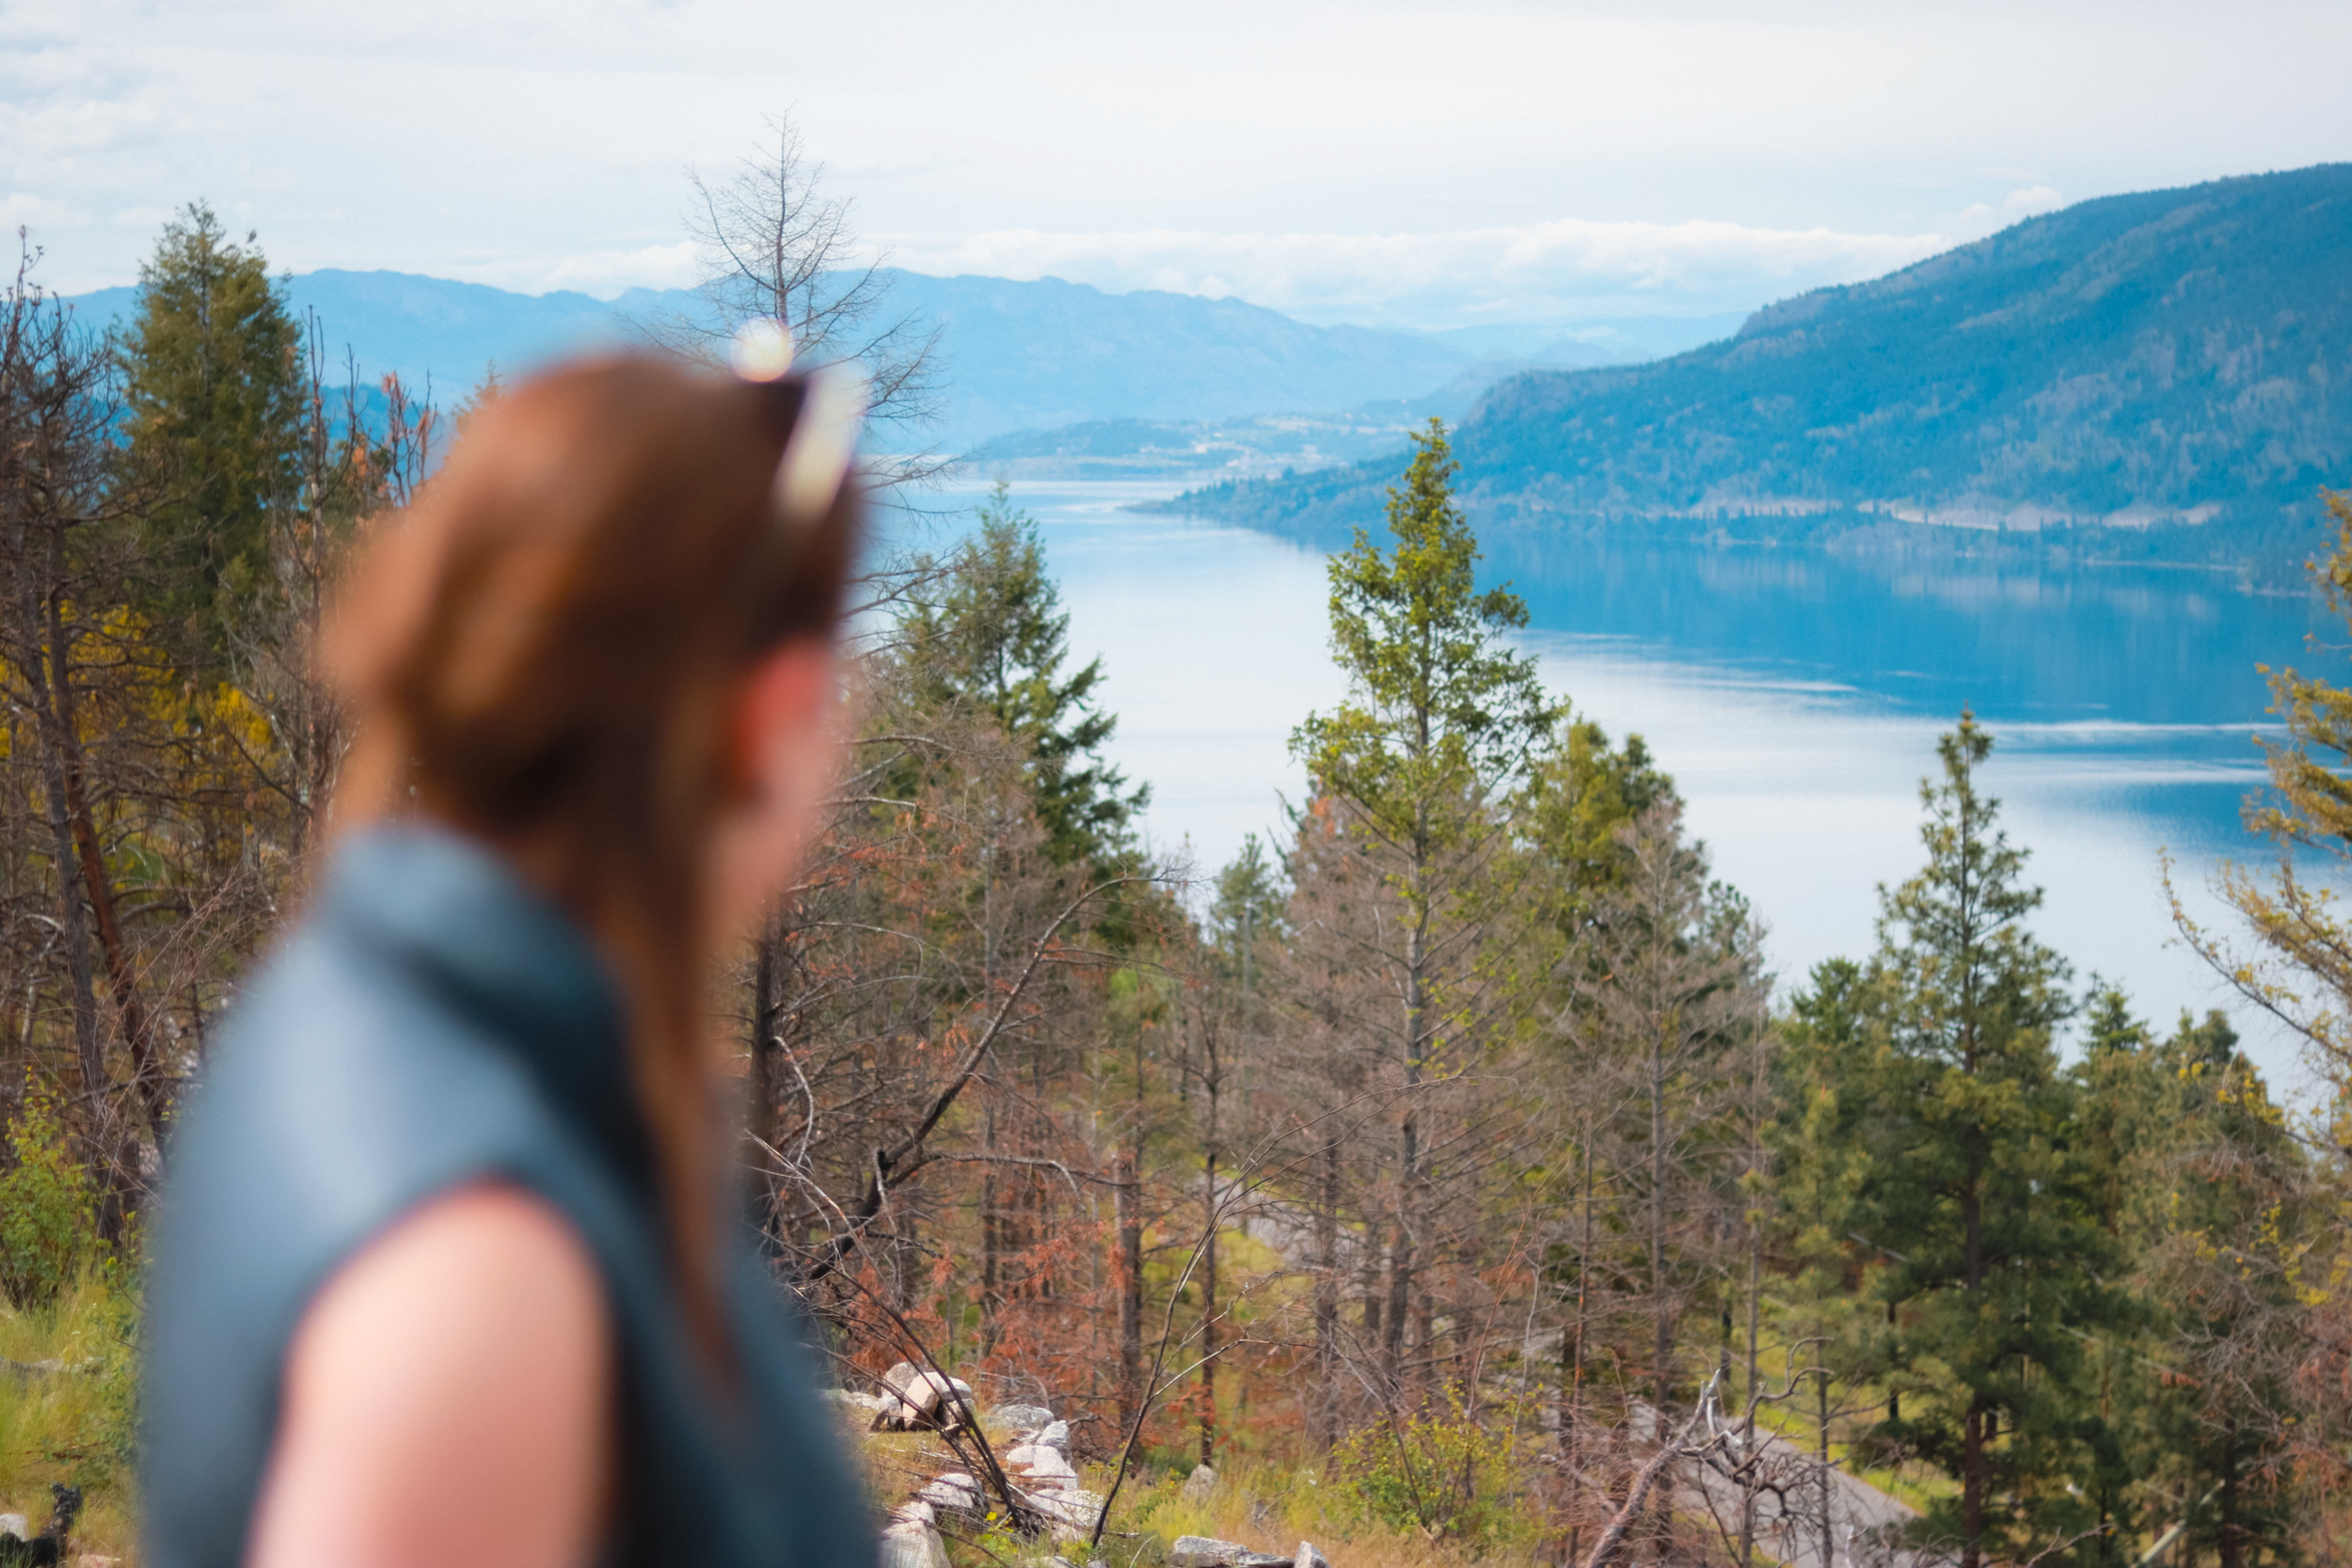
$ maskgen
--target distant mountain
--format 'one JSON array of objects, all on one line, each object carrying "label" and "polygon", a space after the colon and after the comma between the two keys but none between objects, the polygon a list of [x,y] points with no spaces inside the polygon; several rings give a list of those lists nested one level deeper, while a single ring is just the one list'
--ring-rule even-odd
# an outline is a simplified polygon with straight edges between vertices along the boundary
[{"label": "distant mountain", "polygon": [[1247,302],[1150,291],[1115,294],[1053,278],[1030,282],[974,277],[938,277],[898,272],[890,277],[889,309],[938,322],[949,396],[944,444],[954,447],[1008,432],[1108,420],[1185,420],[1349,406],[1371,399],[1415,396],[1441,385],[1470,367],[1479,356],[1427,335],[1346,326],[1316,327]]},{"label": "distant mountain", "polygon": [[[1481,356],[1428,334],[1314,326],[1244,302],[1152,292],[1115,295],[1052,278],[1032,282],[977,277],[945,277],[888,271],[885,311],[939,326],[946,416],[932,437],[951,451],[1005,432],[1109,418],[1185,420],[1297,408],[1325,408],[1429,392],[1470,370]],[[610,304],[573,292],[527,296],[482,285],[389,272],[328,270],[290,277],[287,296],[297,312],[315,312],[334,375],[349,350],[365,380],[394,371],[413,385],[430,374],[437,390],[462,397],[493,363],[511,376],[567,352],[642,338],[644,324],[699,309],[691,292],[634,290]],[[125,318],[135,307],[135,290],[119,287],[77,297],[75,307],[95,323]]]},{"label": "distant mountain", "polygon": [[[453,402],[472,388],[494,363],[504,375],[530,369],[556,356],[634,336],[633,319],[691,301],[691,295],[637,290],[614,305],[571,291],[532,296],[481,285],[388,271],[321,270],[287,279],[288,301],[298,314],[315,312],[329,362],[329,378],[341,382],[347,349],[365,381],[394,372],[417,388],[430,376],[437,401]],[[85,318],[100,323],[127,319],[135,308],[136,289],[120,286],[79,296],[72,302]]]},{"label": "distant mountain", "polygon": [[[1313,325],[1236,300],[1152,292],[1114,294],[1052,278],[1029,282],[977,277],[945,277],[886,271],[886,312],[938,325],[945,378],[944,419],[929,438],[952,452],[1005,434],[1102,420],[1197,421],[1391,403],[1408,412],[1429,399],[1438,411],[1456,413],[1499,378],[1533,365],[1611,363],[1644,356],[1645,345],[1663,340],[1684,347],[1733,324],[1662,319],[1582,327],[1495,326],[1451,334]],[[534,295],[408,274],[326,269],[289,278],[288,300],[298,312],[314,313],[337,381],[348,352],[367,382],[391,372],[450,402],[466,394],[493,364],[510,377],[570,351],[642,339],[644,324],[698,310],[691,292],[633,290],[611,303],[568,291]],[[135,306],[135,289],[100,290],[73,301],[86,317],[101,324],[126,318]]]},{"label": "distant mountain", "polygon": [[[1487,517],[1571,527],[1647,519],[1789,534],[1891,518],[1981,529],[2161,530],[2187,555],[2232,551],[2309,522],[2321,484],[2352,485],[2352,164],[2086,201],[1868,283],[1810,293],[1759,311],[1733,338],[1641,367],[1518,374],[1488,390],[1457,433],[1464,495]],[[1398,464],[1383,458],[1352,470],[1225,487],[1195,501],[1226,514],[1307,524],[1372,518]]]}]

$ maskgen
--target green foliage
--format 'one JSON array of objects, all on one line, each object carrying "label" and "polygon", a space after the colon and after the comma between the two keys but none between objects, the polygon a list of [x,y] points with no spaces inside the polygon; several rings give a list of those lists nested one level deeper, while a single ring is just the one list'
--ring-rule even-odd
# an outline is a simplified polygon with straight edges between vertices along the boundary
[{"label": "green foliage", "polygon": [[1503,638],[1527,624],[1525,602],[1505,588],[1477,590],[1477,543],[1450,489],[1456,469],[1443,422],[1433,419],[1421,434],[1402,488],[1391,489],[1387,513],[1394,552],[1383,552],[1360,528],[1351,546],[1331,559],[1329,610],[1334,657],[1349,681],[1349,699],[1329,715],[1311,715],[1293,735],[1292,747],[1320,791],[1349,800],[1391,842],[1425,847],[1459,832],[1461,812],[1476,811],[1518,780],[1550,735],[1561,709],[1544,691],[1532,658],[1505,647]]},{"label": "green foliage", "polygon": [[1878,1105],[1871,1089],[1876,1039],[1871,1015],[1877,1001],[1868,974],[1854,960],[1829,959],[1813,969],[1809,988],[1793,998],[1773,1062],[1772,1121],[1766,1132],[1773,1162],[1777,1249],[1787,1267],[1785,1324],[1789,1339],[1820,1339],[1805,1358],[1850,1381],[1860,1375],[1868,1354],[1879,1307],[1852,1288],[1860,1270],[1851,1243],[1871,1166],[1872,1124]]},{"label": "green foliage", "polygon": [[986,711],[1030,752],[1029,780],[1052,856],[1062,864],[1104,863],[1128,850],[1132,821],[1149,800],[1148,785],[1129,790],[1124,775],[1101,755],[1118,722],[1098,702],[1104,671],[1099,658],[1066,675],[1069,619],[1048,572],[1035,520],[1011,505],[1009,486],[1001,480],[978,512],[978,532],[961,546],[929,589],[915,596],[899,622],[907,655],[930,700],[942,704],[966,703]]},{"label": "green foliage", "polygon": [[148,520],[154,606],[169,622],[193,632],[199,647],[217,656],[226,653],[238,601],[266,588],[271,578],[269,509],[286,503],[297,489],[302,392],[298,363],[300,333],[249,234],[242,245],[230,240],[209,207],[199,201],[165,227],[153,256],[140,267],[139,312],[122,345],[132,467],[165,496]]},{"label": "green foliage", "polygon": [[71,1138],[63,1108],[53,1094],[39,1089],[26,1093],[13,1131],[13,1164],[0,1179],[0,1287],[17,1308],[44,1308],[54,1304],[92,1255],[96,1246],[92,1194]]},{"label": "green foliage", "polygon": [[1605,731],[1589,720],[1571,720],[1563,724],[1563,742],[1537,753],[1516,818],[1533,845],[1556,873],[1559,906],[1554,917],[1565,928],[1590,915],[1601,898],[1624,882],[1629,851],[1619,833],[1625,827],[1661,804],[1680,804],[1672,779],[1656,766],[1641,735],[1629,736],[1622,748],[1612,748]]},{"label": "green foliage", "polygon": [[1208,914],[1209,927],[1217,945],[1237,955],[1243,941],[1280,937],[1285,931],[1288,896],[1280,867],[1268,856],[1263,843],[1255,832],[1246,835],[1240,852],[1218,875]]},{"label": "green foliage", "polygon": [[87,1262],[50,1304],[35,1309],[0,1309],[0,1355],[36,1370],[0,1377],[0,1510],[24,1513],[37,1527],[50,1510],[50,1483],[62,1481],[84,1489],[86,1510],[75,1534],[75,1545],[97,1555],[120,1555],[133,1545],[136,1524],[134,1488],[136,1433],[137,1332],[140,1307],[135,1272],[117,1254]]},{"label": "green foliage", "polygon": [[2099,1346],[2101,1404],[2117,1411],[2116,1438],[2093,1483],[2120,1495],[2134,1484],[2182,1499],[2209,1499],[2186,1511],[2185,1536],[2191,1553],[2208,1549],[2254,1561],[2257,1550],[2282,1554],[2293,1534],[2293,1491],[2278,1482],[2293,1464],[2280,1416],[2295,1405],[2290,1375],[2307,1302],[2300,1295],[2301,1265],[2326,1232],[2328,1211],[2312,1194],[2308,1158],[2222,1014],[2183,1019],[2168,1039],[2130,1017],[2119,993],[2096,996],[2088,1052],[2073,1072],[2081,1088],[2084,1157],[2099,1175],[2118,1234],[2131,1251],[2151,1354],[2110,1339]]},{"label": "green foliage", "polygon": [[1881,940],[1867,1003],[1879,1041],[1862,1079],[1872,1100],[1871,1157],[1856,1207],[1864,1234],[1885,1260],[1877,1287],[1898,1320],[1878,1347],[1879,1375],[1906,1395],[1902,1415],[1881,1423],[1875,1436],[1916,1453],[1961,1483],[1960,1498],[1931,1513],[1930,1528],[1976,1547],[2042,1543],[2100,1522],[2074,1479],[2104,1440],[2098,1418],[2077,1397],[2086,1330],[2122,1325],[2128,1305],[2098,1282],[2114,1257],[2074,1149],[2075,1101],[2058,1064],[2052,1031],[2071,1011],[2064,962],[2023,927],[2042,895],[2021,880],[2026,855],[1998,826],[1998,801],[1980,793],[1976,775],[1993,748],[1990,736],[1968,714],[1940,743],[1942,779],[1922,784],[1928,866],[1882,898]]},{"label": "green foliage", "polygon": [[1397,1532],[1417,1531],[1432,1539],[1453,1541],[1478,1551],[1515,1543],[1529,1533],[1534,1522],[1521,1503],[1524,1481],[1517,1442],[1518,1410],[1469,1411],[1454,1388],[1445,1407],[1380,1420],[1350,1434],[1333,1449],[1332,1465],[1343,1494],[1363,1518]]}]

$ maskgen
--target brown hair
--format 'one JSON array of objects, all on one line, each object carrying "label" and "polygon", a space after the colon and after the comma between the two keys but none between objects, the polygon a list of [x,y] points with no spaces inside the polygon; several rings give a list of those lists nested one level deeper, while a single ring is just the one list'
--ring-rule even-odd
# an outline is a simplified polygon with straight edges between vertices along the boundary
[{"label": "brown hair", "polygon": [[780,517],[774,493],[779,462],[802,401],[801,382],[755,383],[651,356],[620,356],[564,367],[507,391],[474,418],[443,470],[363,554],[326,646],[326,664],[353,706],[358,731],[336,798],[338,828],[415,811],[514,851],[543,887],[588,927],[623,984],[636,1093],[659,1155],[681,1303],[707,1353],[726,1354],[717,1291],[723,1159],[708,1095],[707,974],[720,933],[704,930],[707,841],[718,813],[740,784],[730,731],[731,698],[754,659],[787,640],[834,635],[856,534],[858,499],[848,483],[824,517]]}]

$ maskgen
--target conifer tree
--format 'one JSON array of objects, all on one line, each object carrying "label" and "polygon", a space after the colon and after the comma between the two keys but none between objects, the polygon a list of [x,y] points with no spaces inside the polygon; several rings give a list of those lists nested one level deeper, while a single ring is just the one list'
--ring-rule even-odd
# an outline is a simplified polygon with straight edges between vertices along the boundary
[{"label": "conifer tree", "polygon": [[[1852,959],[1833,958],[1815,966],[1807,989],[1792,998],[1774,1061],[1776,1123],[1772,1132],[1776,1184],[1776,1252],[1785,1271],[1775,1316],[1783,1341],[1806,1347],[1791,1365],[1813,1370],[1798,1409],[1813,1427],[1812,1449],[1822,1464],[1822,1497],[1806,1497],[1795,1513],[1833,1535],[1838,1522],[1828,1503],[1828,1465],[1834,1422],[1853,1414],[1851,1396],[1883,1340],[1883,1306],[1853,1288],[1881,1256],[1855,1233],[1867,1222],[1863,1210],[1882,1104],[1879,998],[1871,973]],[[1902,1380],[1889,1378],[1883,1417],[1889,1424],[1902,1421]]]},{"label": "conifer tree", "polygon": [[[2223,1014],[2182,1018],[2171,1037],[2158,1040],[2112,989],[2094,995],[2084,1057],[2074,1068],[2083,1109],[2077,1144],[2095,1175],[2099,1203],[2131,1263],[2140,1318],[2134,1337],[2102,1332],[2092,1347],[2096,1383],[2083,1390],[2108,1416],[2109,1438],[2086,1479],[2104,1513],[2153,1535],[2175,1527],[2186,1553],[2211,1552],[2226,1568],[2284,1559],[2293,1533],[2292,1444],[2300,1297],[2296,1274],[2327,1229],[2307,1158]],[[2129,1561],[2121,1550],[2098,1560]]]},{"label": "conifer tree", "polygon": [[1131,823],[1149,800],[1148,785],[1130,789],[1123,774],[1101,754],[1116,729],[1116,717],[1099,705],[1104,669],[1099,657],[1066,674],[1069,618],[1045,562],[1036,521],[1011,504],[1009,485],[1000,480],[977,514],[978,530],[913,598],[899,628],[917,678],[936,703],[966,703],[989,713],[1030,755],[1035,805],[1055,858],[1065,865],[1104,862],[1128,848]]},{"label": "conifer tree", "polygon": [[[2296,1133],[2312,1151],[2312,1165],[2295,1185],[2308,1230],[2275,1259],[2248,1268],[2277,1275],[2298,1297],[2295,1312],[2269,1315],[2270,1356],[2296,1370],[2280,1382],[2292,1401],[2277,1433],[2312,1497],[2352,1499],[2352,1383],[2338,1375],[2352,1324],[2352,1133],[2346,1130],[2346,1106],[2352,1106],[2352,926],[2333,890],[2352,854],[2352,689],[2312,670],[2265,668],[2286,739],[2265,742],[2271,789],[2247,800],[2246,826],[2278,847],[2277,867],[2267,876],[2227,864],[2215,877],[2216,891],[2236,912],[2254,943],[2250,954],[2190,917],[2176,895],[2173,915],[2190,947],[2240,996],[2306,1042],[2308,1062],[2328,1090],[2328,1103]],[[2352,623],[2352,491],[2324,498],[2338,532],[2333,548],[2310,567],[2332,612]],[[2338,1499],[2312,1532],[2331,1544],[2352,1527],[2352,1508]],[[2274,1233],[2264,1250],[2289,1245]],[[2313,638],[2314,659],[2328,649]]]},{"label": "conifer tree", "polygon": [[2042,1546],[2081,1528],[2082,1505],[2065,1484],[2080,1429],[2068,1391],[2083,1357],[2079,1331],[2101,1308],[2092,1276],[2106,1257],[2105,1239],[2084,1203],[2080,1168],[2069,1150],[2073,1100],[2058,1062],[2052,1032],[2071,1012],[2064,961],[2024,927],[2042,894],[2023,881],[2026,855],[1998,826],[1998,801],[1979,792],[1977,773],[1993,748],[1992,736],[1966,712],[1939,744],[1943,778],[1922,783],[1928,866],[1882,898],[1880,948],[1874,964],[1882,1011],[1881,1134],[1862,1196],[1869,1242],[1889,1262],[1879,1283],[1898,1320],[1882,1351],[1883,1373],[1921,1393],[1877,1433],[1919,1454],[1959,1482],[1957,1506],[1931,1520],[1959,1536],[1962,1568],[2031,1541]]},{"label": "conifer tree", "polygon": [[1562,710],[1543,690],[1533,659],[1505,646],[1504,637],[1527,624],[1525,602],[1506,588],[1478,589],[1476,540],[1451,490],[1456,467],[1441,420],[1413,436],[1416,450],[1401,486],[1390,489],[1386,518],[1394,546],[1383,551],[1363,529],[1329,563],[1331,647],[1349,691],[1338,708],[1308,717],[1290,742],[1318,797],[1338,809],[1354,851],[1373,866],[1397,908],[1374,948],[1357,955],[1389,975],[1397,998],[1391,1058],[1402,1069],[1394,1208],[1379,1342],[1384,1374],[1393,1385],[1404,1358],[1408,1310],[1426,1327],[1433,1312],[1426,1299],[1414,1300],[1430,1210],[1422,1085],[1460,1068],[1497,998],[1473,995],[1475,936],[1509,900],[1492,896],[1505,838],[1502,812],[1553,734]]},{"label": "conifer tree", "polygon": [[271,508],[286,504],[298,486],[303,404],[298,332],[251,233],[242,245],[231,240],[210,207],[196,201],[165,227],[153,255],[141,267],[137,315],[122,344],[131,461],[165,489],[149,525],[155,604],[209,658],[225,656],[239,600],[266,589],[271,576]]}]

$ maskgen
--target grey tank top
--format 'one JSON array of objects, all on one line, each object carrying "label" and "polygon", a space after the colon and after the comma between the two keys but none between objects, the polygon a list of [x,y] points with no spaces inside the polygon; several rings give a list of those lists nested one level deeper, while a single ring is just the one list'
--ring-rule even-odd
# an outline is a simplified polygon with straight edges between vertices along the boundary
[{"label": "grey tank top", "polygon": [[278,1420],[282,1364],[297,1320],[314,1292],[358,1247],[420,1204],[462,1183],[498,1178],[533,1191],[567,1216],[595,1256],[614,1326],[619,1389],[617,1513],[600,1558],[614,1564],[696,1564],[700,1568],[874,1568],[876,1544],[862,1493],[815,1376],[802,1324],[755,1255],[748,1227],[733,1229],[726,1306],[740,1371],[737,1399],[708,1397],[669,1283],[650,1146],[634,1105],[615,991],[581,931],[487,850],[444,830],[408,826],[369,830],[336,850],[307,921],[239,1001],[174,1139],[153,1242],[143,1351],[141,1481],[145,1560],[156,1568],[234,1568],[240,1561]]}]

